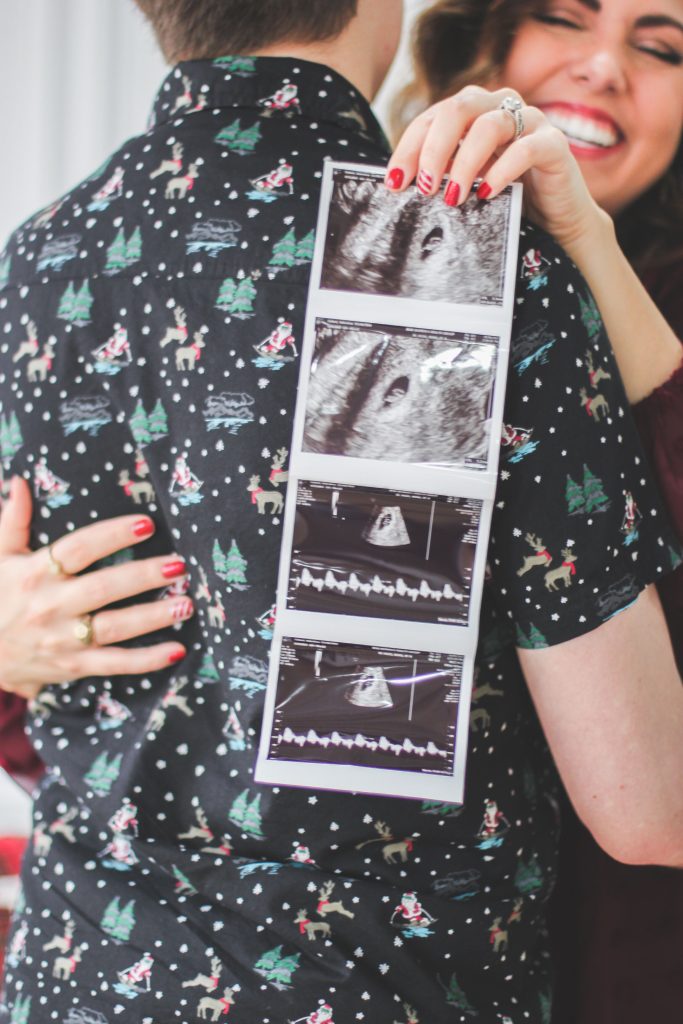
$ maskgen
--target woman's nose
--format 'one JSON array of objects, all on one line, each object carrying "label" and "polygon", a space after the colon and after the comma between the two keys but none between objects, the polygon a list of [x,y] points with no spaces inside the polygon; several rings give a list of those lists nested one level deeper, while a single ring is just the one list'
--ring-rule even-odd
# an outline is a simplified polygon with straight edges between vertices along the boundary
[{"label": "woman's nose", "polygon": [[597,92],[622,92],[626,86],[626,77],[625,70],[618,54],[612,50],[605,47],[597,48],[574,63],[571,69],[571,73],[575,80],[582,82],[589,88]]}]

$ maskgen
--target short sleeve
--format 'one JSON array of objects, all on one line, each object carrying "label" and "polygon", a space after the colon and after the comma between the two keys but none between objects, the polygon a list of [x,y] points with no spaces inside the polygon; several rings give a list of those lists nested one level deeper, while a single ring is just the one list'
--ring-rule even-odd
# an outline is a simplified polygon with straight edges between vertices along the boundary
[{"label": "short sleeve", "polygon": [[515,627],[517,645],[526,648],[551,646],[591,631],[633,602],[644,587],[680,564],[680,550],[648,468],[602,320],[586,282],[558,245],[541,230],[526,224],[521,233],[520,261],[499,473],[489,555],[493,597],[499,609]]}]

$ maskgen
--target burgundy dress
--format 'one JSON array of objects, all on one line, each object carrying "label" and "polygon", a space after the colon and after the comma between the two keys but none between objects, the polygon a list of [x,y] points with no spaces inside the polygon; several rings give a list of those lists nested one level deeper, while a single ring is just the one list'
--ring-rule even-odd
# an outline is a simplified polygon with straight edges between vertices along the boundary
[{"label": "burgundy dress", "polygon": [[[553,911],[556,954],[559,976],[552,1024],[640,1024],[644,1021],[665,1021],[669,1024],[683,1024],[683,871],[652,867],[633,867],[619,864],[604,853],[568,807],[561,849],[559,880]],[[683,363],[670,379],[634,408],[639,430],[679,536],[683,537]],[[683,262],[674,270],[644,280],[652,297],[683,343]],[[683,565],[663,580],[659,588],[679,666],[683,674]]]}]

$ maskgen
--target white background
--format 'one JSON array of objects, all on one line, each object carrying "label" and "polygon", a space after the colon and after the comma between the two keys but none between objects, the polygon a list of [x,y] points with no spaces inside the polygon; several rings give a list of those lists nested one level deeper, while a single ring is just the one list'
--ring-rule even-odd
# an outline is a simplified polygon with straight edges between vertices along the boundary
[{"label": "white background", "polygon": [[[0,250],[9,231],[90,173],[127,138],[144,130],[157,88],[167,71],[149,28],[131,0],[0,0],[0,137],[3,143],[0,159]],[[0,832],[13,835],[28,831],[28,799],[0,774]],[[406,30],[401,52],[375,107],[383,121],[391,92],[405,81],[409,71],[405,43],[413,16],[427,0],[406,0]]]}]

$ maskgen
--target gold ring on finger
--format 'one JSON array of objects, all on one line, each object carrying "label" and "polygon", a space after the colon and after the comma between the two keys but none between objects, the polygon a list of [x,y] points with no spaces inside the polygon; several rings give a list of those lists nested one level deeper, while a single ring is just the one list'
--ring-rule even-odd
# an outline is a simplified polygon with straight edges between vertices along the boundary
[{"label": "gold ring on finger", "polygon": [[84,646],[89,646],[93,644],[94,638],[93,617],[89,614],[85,614],[79,618],[73,628],[74,637]]},{"label": "gold ring on finger", "polygon": [[54,550],[54,545],[50,544],[47,548],[47,553],[49,561],[49,571],[56,576],[67,577],[70,575],[64,568],[63,564],[55,557]]},{"label": "gold ring on finger", "polygon": [[519,98],[510,96],[504,98],[500,105],[500,109],[507,113],[512,117],[514,124],[514,132],[512,140],[514,142],[523,134],[525,126],[522,112],[523,104]]}]

